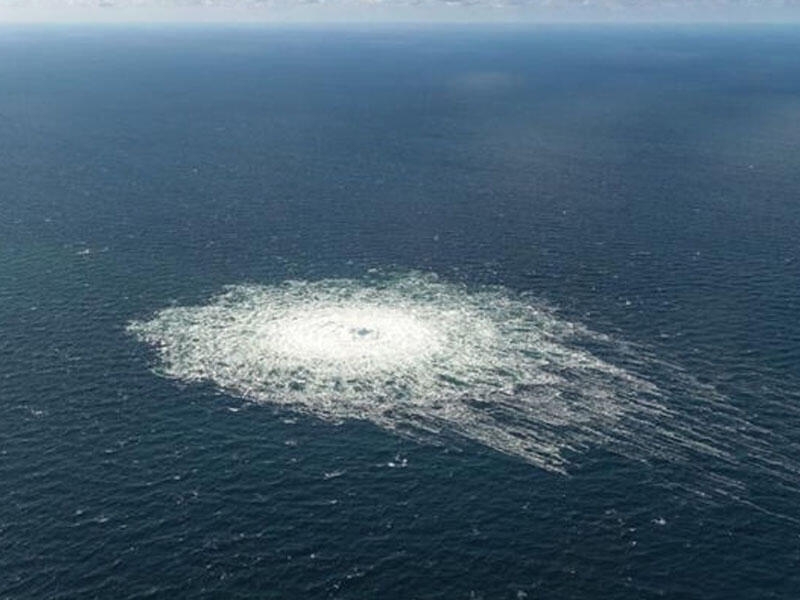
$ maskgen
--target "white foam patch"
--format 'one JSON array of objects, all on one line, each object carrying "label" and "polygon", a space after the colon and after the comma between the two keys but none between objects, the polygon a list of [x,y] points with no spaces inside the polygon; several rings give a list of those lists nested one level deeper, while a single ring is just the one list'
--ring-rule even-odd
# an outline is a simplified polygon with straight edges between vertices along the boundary
[{"label": "white foam patch", "polygon": [[[742,431],[749,426],[717,396],[675,368],[648,357],[632,347],[565,320],[531,298],[515,296],[503,288],[485,288],[475,291],[414,272],[388,279],[294,281],[272,286],[244,285],[231,287],[205,305],[166,308],[149,320],[130,323],[129,330],[158,349],[161,374],[185,381],[210,381],[222,389],[249,400],[275,404],[332,421],[361,419],[405,435],[443,441],[463,437],[552,471],[564,472],[575,453],[593,447],[603,447],[636,459],[686,460],[711,456],[733,465],[732,439],[767,465],[779,460],[762,451],[766,443]],[[692,410],[670,408],[670,397],[679,387],[684,395],[707,396]],[[654,373],[668,384],[659,388],[639,373]]]}]

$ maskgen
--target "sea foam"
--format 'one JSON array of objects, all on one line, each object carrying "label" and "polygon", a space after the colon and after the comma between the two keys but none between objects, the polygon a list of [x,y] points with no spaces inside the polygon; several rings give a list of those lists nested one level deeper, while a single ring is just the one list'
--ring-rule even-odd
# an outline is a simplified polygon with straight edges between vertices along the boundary
[{"label": "sea foam", "polygon": [[[712,457],[729,465],[735,463],[734,453],[745,447],[768,468],[781,459],[770,456],[763,442],[746,434],[749,424],[710,387],[702,386],[680,369],[649,356],[647,352],[567,320],[542,303],[500,287],[467,288],[425,274],[410,273],[386,277],[285,282],[277,285],[232,285],[204,305],[165,308],[147,320],[130,322],[128,330],[157,349],[160,374],[184,381],[209,381],[231,394],[256,402],[275,404],[333,422],[359,418],[409,437],[441,441],[465,438],[551,471],[566,472],[571,456],[590,448],[604,448],[636,459],[692,462],[694,458]],[[693,406],[676,406],[676,398],[692,398]]]}]

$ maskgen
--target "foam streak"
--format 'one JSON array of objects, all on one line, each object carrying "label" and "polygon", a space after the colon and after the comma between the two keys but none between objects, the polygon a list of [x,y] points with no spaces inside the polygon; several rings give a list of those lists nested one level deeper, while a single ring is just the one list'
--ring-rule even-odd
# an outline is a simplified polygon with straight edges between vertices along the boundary
[{"label": "foam streak", "polygon": [[[471,291],[430,276],[411,273],[390,279],[362,281],[351,280],[295,281],[273,286],[233,286],[206,305],[164,309],[149,320],[130,323],[129,331],[159,350],[161,374],[185,381],[209,380],[223,390],[253,401],[271,403],[331,421],[362,419],[400,434],[429,439],[458,435],[551,471],[565,472],[574,453],[599,446],[636,459],[691,463],[696,458],[712,459],[724,468],[737,466],[734,456],[744,448],[765,470],[786,480],[796,480],[797,465],[770,450],[762,435],[722,398],[675,367],[649,357],[647,353],[557,317],[551,309],[498,287]],[[692,409],[672,403],[674,396],[701,398]]]}]

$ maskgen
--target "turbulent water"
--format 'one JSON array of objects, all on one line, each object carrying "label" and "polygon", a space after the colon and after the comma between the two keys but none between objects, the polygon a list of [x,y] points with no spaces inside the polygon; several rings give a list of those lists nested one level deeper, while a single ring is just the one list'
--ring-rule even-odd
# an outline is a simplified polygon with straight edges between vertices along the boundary
[{"label": "turbulent water", "polygon": [[277,286],[235,286],[205,306],[169,308],[159,313],[152,321],[132,323],[130,330],[159,348],[165,375],[185,380],[207,379],[222,388],[252,400],[281,404],[328,419],[365,419],[391,430],[413,434],[451,431],[549,469],[561,470],[566,462],[562,452],[619,436],[630,442],[637,434],[626,429],[624,419],[631,414],[655,416],[665,410],[655,402],[659,392],[644,380],[594,356],[573,343],[582,336],[603,342],[605,338],[554,316],[551,311],[497,289],[473,292],[421,275],[410,275],[383,282],[348,280],[297,281]]},{"label": "turbulent water", "polygon": [[[336,422],[346,419],[363,419],[393,431],[434,441],[453,433],[552,471],[566,472],[568,454],[602,445],[635,459],[689,460],[695,454],[710,456],[724,462],[734,462],[732,447],[750,453],[750,459],[794,482],[800,470],[795,459],[771,456],[771,452],[748,433],[754,429],[713,390],[673,367],[651,358],[644,348],[637,348],[564,319],[530,295],[516,296],[499,286],[474,290],[440,281],[435,275],[411,274],[353,280],[290,281],[278,286],[234,285],[205,305],[163,309],[152,320],[132,322],[127,329],[159,350],[162,374],[185,381],[209,380],[219,388],[252,401],[271,403]],[[699,420],[691,408],[671,408],[675,394],[690,395],[704,418]],[[647,379],[656,373],[667,388],[663,389]],[[587,350],[589,346],[603,352],[604,360]]]},{"label": "turbulent water", "polygon": [[800,37],[796,27],[613,27],[280,29],[276,27],[0,27],[0,598],[150,598],[656,600],[798,600],[800,585],[800,213]]}]

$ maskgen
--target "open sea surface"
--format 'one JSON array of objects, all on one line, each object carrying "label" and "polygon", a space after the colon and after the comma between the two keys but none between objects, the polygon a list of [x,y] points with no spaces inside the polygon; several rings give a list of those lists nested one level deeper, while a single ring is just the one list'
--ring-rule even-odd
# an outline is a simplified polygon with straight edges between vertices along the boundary
[{"label": "open sea surface", "polygon": [[795,27],[425,27],[333,28],[113,26],[91,27],[4,26],[0,28],[0,598],[117,598],[646,599],[800,599],[800,31]]}]

